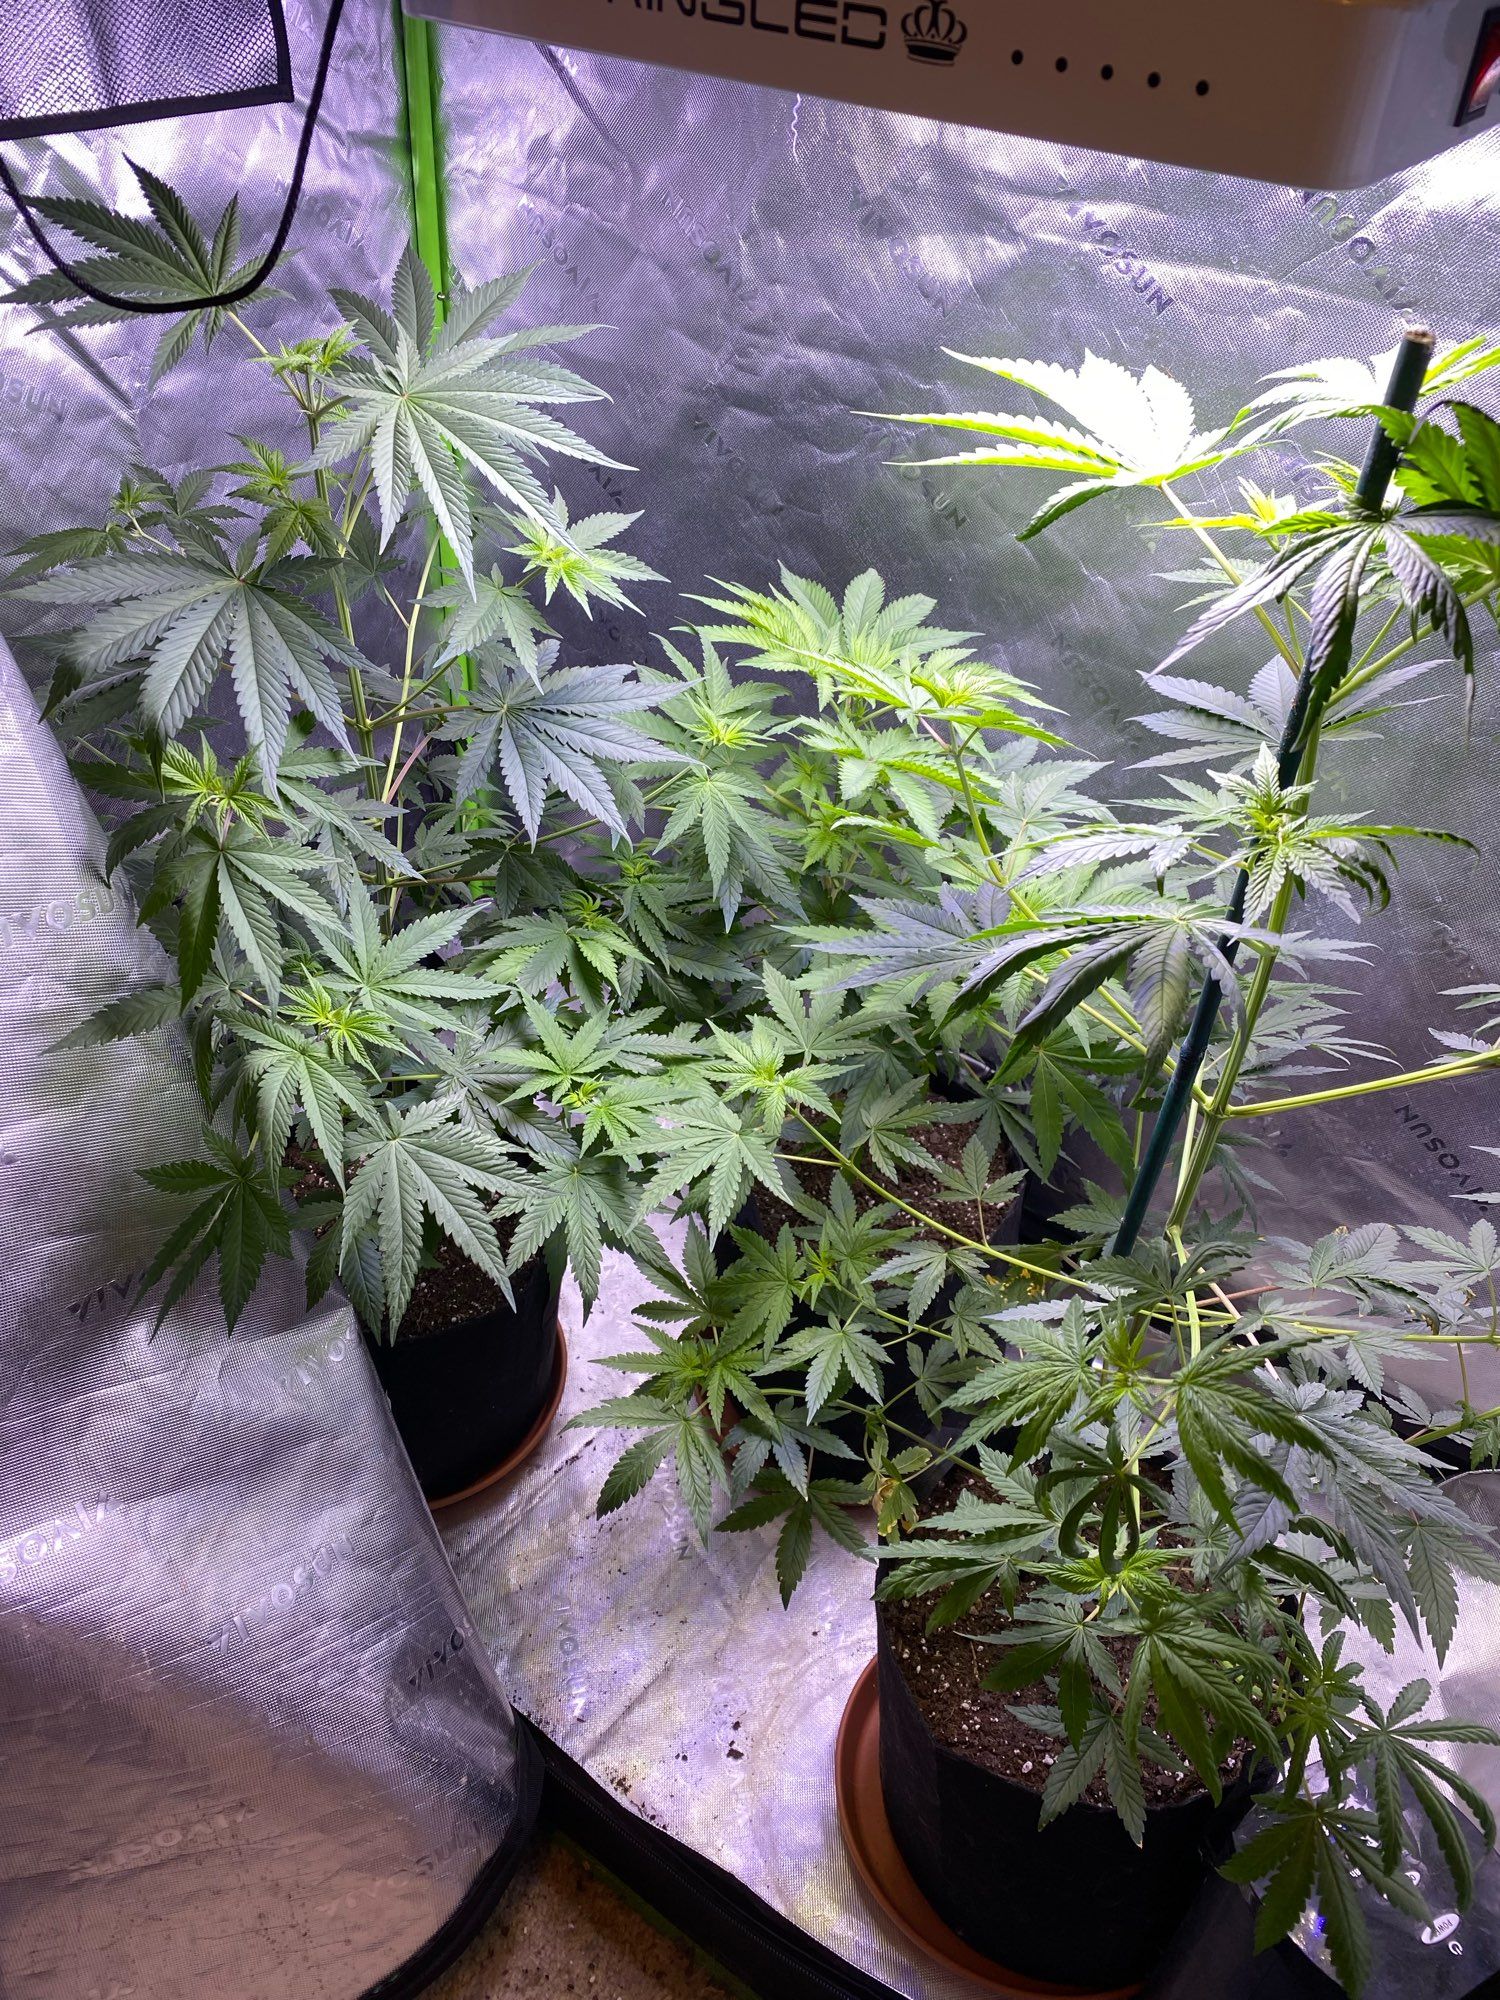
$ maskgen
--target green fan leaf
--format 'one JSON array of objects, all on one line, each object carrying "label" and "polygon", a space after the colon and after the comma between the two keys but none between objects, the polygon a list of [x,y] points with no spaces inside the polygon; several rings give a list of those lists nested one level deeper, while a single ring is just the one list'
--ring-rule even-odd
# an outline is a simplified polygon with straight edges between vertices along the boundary
[{"label": "green fan leaf", "polygon": [[276,1188],[256,1154],[238,1149],[208,1127],[204,1133],[209,1159],[173,1162],[142,1170],[142,1178],[166,1195],[194,1198],[192,1207],[158,1249],[140,1282],[143,1294],[171,1275],[159,1307],[157,1325],[161,1325],[210,1259],[217,1256],[220,1299],[228,1329],[232,1332],[247,1304],[269,1254],[290,1254],[290,1228]]},{"label": "green fan leaf", "polygon": [[109,555],[81,560],[19,589],[18,594],[40,603],[88,610],[88,624],[71,642],[71,657],[86,675],[99,678],[126,663],[145,662],[140,696],[146,719],[167,737],[175,736],[204,705],[220,668],[228,663],[241,718],[267,783],[272,785],[287,741],[293,697],[299,698],[344,749],[350,747],[331,668],[369,668],[359,653],[314,607],[278,582],[278,571],[241,570],[223,551],[205,546],[188,553]]},{"label": "green fan leaf", "polygon": [[51,1053],[94,1047],[148,1033],[178,1020],[182,1012],[181,996],[174,986],[158,985],[142,989],[103,1006],[54,1044]]},{"label": "green fan leaf", "polygon": [[510,1298],[509,1277],[491,1213],[481,1197],[500,1193],[507,1184],[509,1155],[495,1138],[452,1122],[442,1106],[428,1103],[402,1113],[384,1107],[378,1122],[359,1128],[352,1142],[361,1162],[351,1179],[342,1214],[342,1243],[346,1257],[368,1225],[376,1225],[384,1283],[385,1320],[393,1336],[404,1317],[418,1271],[427,1217]]},{"label": "green fan leaf", "polygon": [[[238,199],[233,197],[219,218],[210,243],[175,190],[137,162],[127,162],[149,209],[150,220],[113,211],[96,202],[72,197],[36,196],[30,204],[44,219],[60,227],[100,253],[75,261],[78,274],[94,287],[124,300],[148,304],[207,299],[234,289],[250,276],[253,265],[235,266],[238,249]],[[50,269],[5,294],[0,303],[36,305],[47,309],[47,324],[88,325],[128,318],[128,307],[110,307],[84,294],[64,272]],[[180,320],[169,320],[152,358],[149,380],[152,386],[184,357],[200,333],[207,349],[223,326],[225,309],[189,306]]]},{"label": "green fan leaf", "polygon": [[558,667],[555,642],[542,647],[535,676],[519,671],[493,653],[481,655],[479,685],[439,733],[446,739],[465,742],[455,782],[459,799],[473,798],[493,776],[502,785],[531,840],[536,841],[549,795],[557,791],[616,833],[625,833],[624,819],[605,768],[643,762],[666,765],[684,762],[682,755],[655,742],[632,718],[660,706],[661,690],[636,679],[636,670],[628,666]]},{"label": "green fan leaf", "polygon": [[342,362],[335,378],[340,403],[315,455],[315,463],[329,467],[367,450],[374,473],[383,547],[396,529],[414,486],[420,489],[471,588],[474,582],[475,517],[466,474],[470,468],[508,507],[546,526],[550,497],[533,468],[552,452],[600,466],[624,469],[549,413],[548,406],[598,399],[602,393],[569,370],[525,358],[510,339],[481,337],[483,328],[519,293],[519,282],[502,280],[467,296],[441,333],[435,331],[421,263],[409,245],[398,268],[389,312],[372,301],[339,289],[332,294],[366,352]]}]

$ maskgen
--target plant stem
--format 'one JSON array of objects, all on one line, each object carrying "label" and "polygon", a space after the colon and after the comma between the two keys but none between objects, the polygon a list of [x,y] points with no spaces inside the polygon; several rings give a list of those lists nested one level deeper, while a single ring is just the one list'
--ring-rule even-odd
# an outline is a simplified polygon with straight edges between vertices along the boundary
[{"label": "plant stem", "polygon": [[1356,672],[1365,666],[1383,643],[1403,614],[1404,606],[1399,602],[1354,663],[1352,671]]},{"label": "plant stem", "polygon": [[[403,720],[422,719],[425,713],[448,715],[446,704],[441,711],[426,712],[413,708],[412,704],[422,701],[439,681],[447,677],[449,669],[446,664],[418,685],[400,702],[374,716],[372,720],[373,727],[382,728]],[[407,623],[403,616],[403,626]]]},{"label": "plant stem", "polygon": [[[398,709],[404,710],[408,704],[415,668],[415,651],[420,619],[420,604],[440,548],[440,538],[434,536],[429,545],[421,576],[413,598],[413,607],[407,626],[401,693]],[[396,722],[386,765],[384,782],[378,795],[384,804],[394,801],[421,749],[430,739],[424,735],[418,748],[403,766],[398,765],[406,722],[404,716]],[[406,882],[398,881],[391,886],[388,895],[387,926],[393,934],[397,914]],[[399,807],[392,837],[399,848],[403,843],[405,808]]]},{"label": "plant stem", "polygon": [[[414,598],[414,611],[407,630],[401,694],[396,713],[405,708],[410,698],[414,674],[415,650],[419,620],[415,607],[425,593],[433,566],[437,559],[440,543],[435,536],[429,544],[424,565]],[[403,717],[397,720],[386,767],[385,782],[380,795],[387,803],[393,796],[405,724]]]},{"label": "plant stem", "polygon": [[[355,731],[363,757],[369,762],[374,759],[374,734],[369,719],[366,695],[360,668],[351,660],[346,666],[349,677]],[[332,589],[340,627],[350,647],[356,646],[351,607],[342,575],[336,572],[332,579]],[[302,407],[309,435],[310,447],[315,453],[320,439],[319,406],[304,403]],[[333,516],[328,472],[320,467],[314,471],[315,490],[331,520]],[[341,553],[347,553],[349,531],[346,527]],[[373,774],[367,774],[367,780],[373,788]]]},{"label": "plant stem", "polygon": [[[1050,1283],[1061,1282],[1083,1287],[1085,1282],[1069,1273],[1045,1268],[969,1237],[916,1208],[862,1170],[804,1117],[801,1122],[812,1137],[844,1171],[927,1228],[934,1230],[948,1239],[989,1259],[997,1260],[1029,1276]],[[795,1154],[778,1154],[779,1158],[793,1164],[826,1166],[829,1161]]]},{"label": "plant stem", "polygon": [[388,802],[396,797],[415,763],[429,745],[431,738],[424,734],[410,753],[390,786],[386,796]]},{"label": "plant stem", "polygon": [[[1353,1332],[1374,1333],[1410,1344],[1469,1345],[1500,1345],[1500,1335],[1484,1332],[1447,1331],[1438,1333],[1414,1331],[1407,1327],[1383,1326],[1372,1328],[1364,1321],[1324,1322],[1296,1316],[1288,1316],[1278,1321],[1296,1332],[1330,1338],[1348,1338]],[[1239,1322],[1240,1317],[1209,1310],[1203,1314],[1203,1324],[1217,1331],[1226,1330]]]},{"label": "plant stem", "polygon": [[[887,1415],[883,1417],[888,1429],[927,1447],[932,1445],[931,1438],[920,1434]],[[982,1467],[968,1460],[944,1452],[942,1461],[945,1465],[966,1471],[978,1478],[985,1479]]]},{"label": "plant stem", "polygon": [[1453,1436],[1484,1423],[1500,1419],[1500,1406],[1481,1411],[1470,1412],[1462,1419],[1451,1424],[1431,1428],[1417,1433],[1408,1441],[1418,1447]]},{"label": "plant stem", "polygon": [[244,336],[261,357],[270,359],[270,351],[236,311],[231,308],[226,308],[226,316]]},{"label": "plant stem", "polygon": [[[1230,583],[1236,587],[1244,581],[1243,573],[1223,552],[1213,537],[1181,499],[1170,483],[1163,482],[1159,490],[1176,510],[1180,520],[1191,529]],[[1294,645],[1284,638],[1268,610],[1262,605],[1256,608],[1256,616],[1284,661],[1296,671],[1300,672],[1301,662]]]},{"label": "plant stem", "polygon": [[[957,741],[956,725],[947,745],[961,788],[962,794],[977,844],[997,884],[1006,887],[1003,874],[990,846],[966,764],[965,752],[979,732],[977,728],[971,731],[962,747]],[[941,743],[942,737],[934,727],[930,731]]]},{"label": "plant stem", "polygon": [[[1189,1324],[1190,1346],[1190,1359],[1196,1359],[1201,1351],[1203,1321],[1196,1290],[1189,1290],[1184,1301]],[[1168,1234],[1181,1262],[1186,1262],[1187,1253],[1180,1230],[1169,1225]]]},{"label": "plant stem", "polygon": [[371,468],[358,492],[347,503],[344,510],[341,529],[342,552],[347,553],[354,525],[361,513],[375,478],[374,470]]},{"label": "plant stem", "polygon": [[1226,1118],[1239,1119],[1276,1115],[1393,1090],[1419,1087],[1431,1083],[1462,1079],[1500,1063],[1500,1047],[1473,1057],[1306,1094],[1237,1105],[1225,1112]]},{"label": "plant stem", "polygon": [[[1370,664],[1350,673],[1334,691],[1332,701],[1340,703],[1382,674],[1431,636],[1426,630],[1406,637]],[[1485,603],[1493,593],[1493,586],[1464,596],[1461,601],[1467,612]]]}]

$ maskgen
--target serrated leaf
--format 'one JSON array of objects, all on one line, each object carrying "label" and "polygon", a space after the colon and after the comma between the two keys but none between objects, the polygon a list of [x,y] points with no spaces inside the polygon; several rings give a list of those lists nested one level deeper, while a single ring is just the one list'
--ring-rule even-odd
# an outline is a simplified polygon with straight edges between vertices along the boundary
[{"label": "serrated leaf", "polygon": [[530,838],[536,841],[549,795],[557,790],[611,830],[623,835],[626,825],[604,767],[648,760],[668,766],[683,761],[680,754],[658,744],[631,718],[660,704],[661,691],[638,680],[631,666],[558,667],[556,645],[542,647],[535,676],[507,666],[492,654],[482,656],[480,680],[465,705],[438,732],[446,739],[466,742],[454,786],[460,799],[471,798],[492,778],[502,784]]},{"label": "serrated leaf", "polygon": [[1040,1824],[1043,1828],[1080,1800],[1103,1765],[1110,1731],[1108,1723],[1102,1718],[1097,1718],[1078,1745],[1065,1741],[1056,1753],[1043,1791]]},{"label": "serrated leaf", "polygon": [[98,1046],[148,1033],[181,1019],[182,1000],[176,987],[159,985],[142,989],[105,1005],[52,1045],[51,1053]]},{"label": "serrated leaf", "polygon": [[300,697],[344,748],[349,746],[330,666],[367,666],[355,649],[309,604],[264,575],[241,574],[226,555],[204,548],[185,553],[87,558],[22,589],[48,603],[91,607],[87,626],[71,642],[72,656],[87,675],[102,676],[125,662],[145,661],[140,697],[147,720],[170,738],[203,706],[222,664],[229,662],[242,723],[271,785],[286,739],[292,697]]},{"label": "serrated leaf", "polygon": [[1440,1662],[1446,1658],[1457,1626],[1459,1603],[1458,1587],[1451,1559],[1439,1538],[1430,1533],[1419,1520],[1412,1529],[1407,1558],[1412,1589],[1434,1650]]},{"label": "serrated leaf", "polygon": [[521,284],[504,279],[459,297],[448,329],[434,333],[415,259],[408,253],[400,267],[389,313],[354,294],[334,293],[367,353],[343,362],[336,377],[340,405],[314,457],[320,465],[334,465],[367,448],[372,451],[383,547],[396,530],[413,483],[421,490],[442,533],[453,546],[466,583],[473,587],[475,522],[468,480],[470,469],[517,513],[546,524],[548,495],[531,466],[550,452],[602,466],[619,465],[552,416],[544,406],[597,398],[601,392],[563,368],[520,360],[511,340],[480,337],[479,329],[513,301]]},{"label": "serrated leaf", "polygon": [[783,1605],[788,1606],[806,1571],[811,1552],[813,1528],[812,1510],[807,1504],[798,1503],[790,1509],[777,1542],[776,1555],[776,1571]]},{"label": "serrated leaf", "polygon": [[[232,268],[237,245],[237,199],[232,199],[215,226],[212,247],[175,189],[135,161],[126,161],[150,208],[150,219],[124,215],[91,200],[52,196],[31,197],[36,213],[103,253],[71,261],[78,274],[97,289],[127,301],[156,306],[182,302],[186,309],[180,321],[168,320],[152,360],[150,378],[153,384],[182,358],[199,332],[209,346],[223,324],[224,309],[193,304],[236,289],[252,275],[251,265]],[[113,307],[88,297],[64,271],[49,269],[5,294],[2,303],[34,303],[50,308],[49,324],[82,326],[127,318],[129,306]]]},{"label": "serrated leaf", "polygon": [[275,1188],[268,1180],[256,1155],[235,1148],[208,1127],[203,1136],[211,1157],[200,1161],[174,1162],[142,1170],[142,1178],[166,1194],[202,1196],[157,1250],[140,1281],[143,1295],[170,1278],[158,1307],[158,1327],[211,1258],[218,1257],[220,1298],[228,1330],[233,1332],[269,1254],[289,1254],[289,1228]]},{"label": "serrated leaf", "polygon": [[674,1440],[670,1427],[636,1440],[625,1451],[605,1479],[597,1501],[596,1512],[601,1519],[618,1510],[643,1491],[673,1448]]},{"label": "serrated leaf", "polygon": [[355,1143],[362,1162],[351,1180],[342,1213],[342,1250],[347,1257],[355,1240],[370,1227],[377,1231],[383,1275],[385,1314],[392,1333],[398,1330],[410,1299],[421,1255],[425,1220],[429,1214],[447,1237],[510,1298],[509,1276],[490,1213],[480,1197],[501,1192],[507,1185],[508,1154],[493,1137],[449,1122],[440,1106],[427,1104],[402,1114],[384,1108],[379,1122],[363,1128]]}]

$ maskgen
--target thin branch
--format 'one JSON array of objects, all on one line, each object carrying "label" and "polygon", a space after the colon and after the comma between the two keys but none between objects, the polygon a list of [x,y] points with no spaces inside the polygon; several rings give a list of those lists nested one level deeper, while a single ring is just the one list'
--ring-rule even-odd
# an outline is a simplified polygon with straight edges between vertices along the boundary
[{"label": "thin branch", "polygon": [[1232,1106],[1224,1114],[1229,1120],[1275,1115],[1399,1089],[1418,1088],[1430,1083],[1459,1080],[1500,1064],[1500,1048],[1467,1058],[1393,1075],[1388,1075],[1312,1093]]}]

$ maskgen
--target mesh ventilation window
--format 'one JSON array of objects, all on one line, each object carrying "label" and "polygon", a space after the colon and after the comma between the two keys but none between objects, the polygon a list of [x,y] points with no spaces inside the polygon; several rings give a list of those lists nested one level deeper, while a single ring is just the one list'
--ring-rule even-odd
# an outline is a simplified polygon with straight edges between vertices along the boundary
[{"label": "mesh ventilation window", "polygon": [[0,6],[0,138],[17,138],[291,100],[293,91],[282,0],[8,0]]}]

